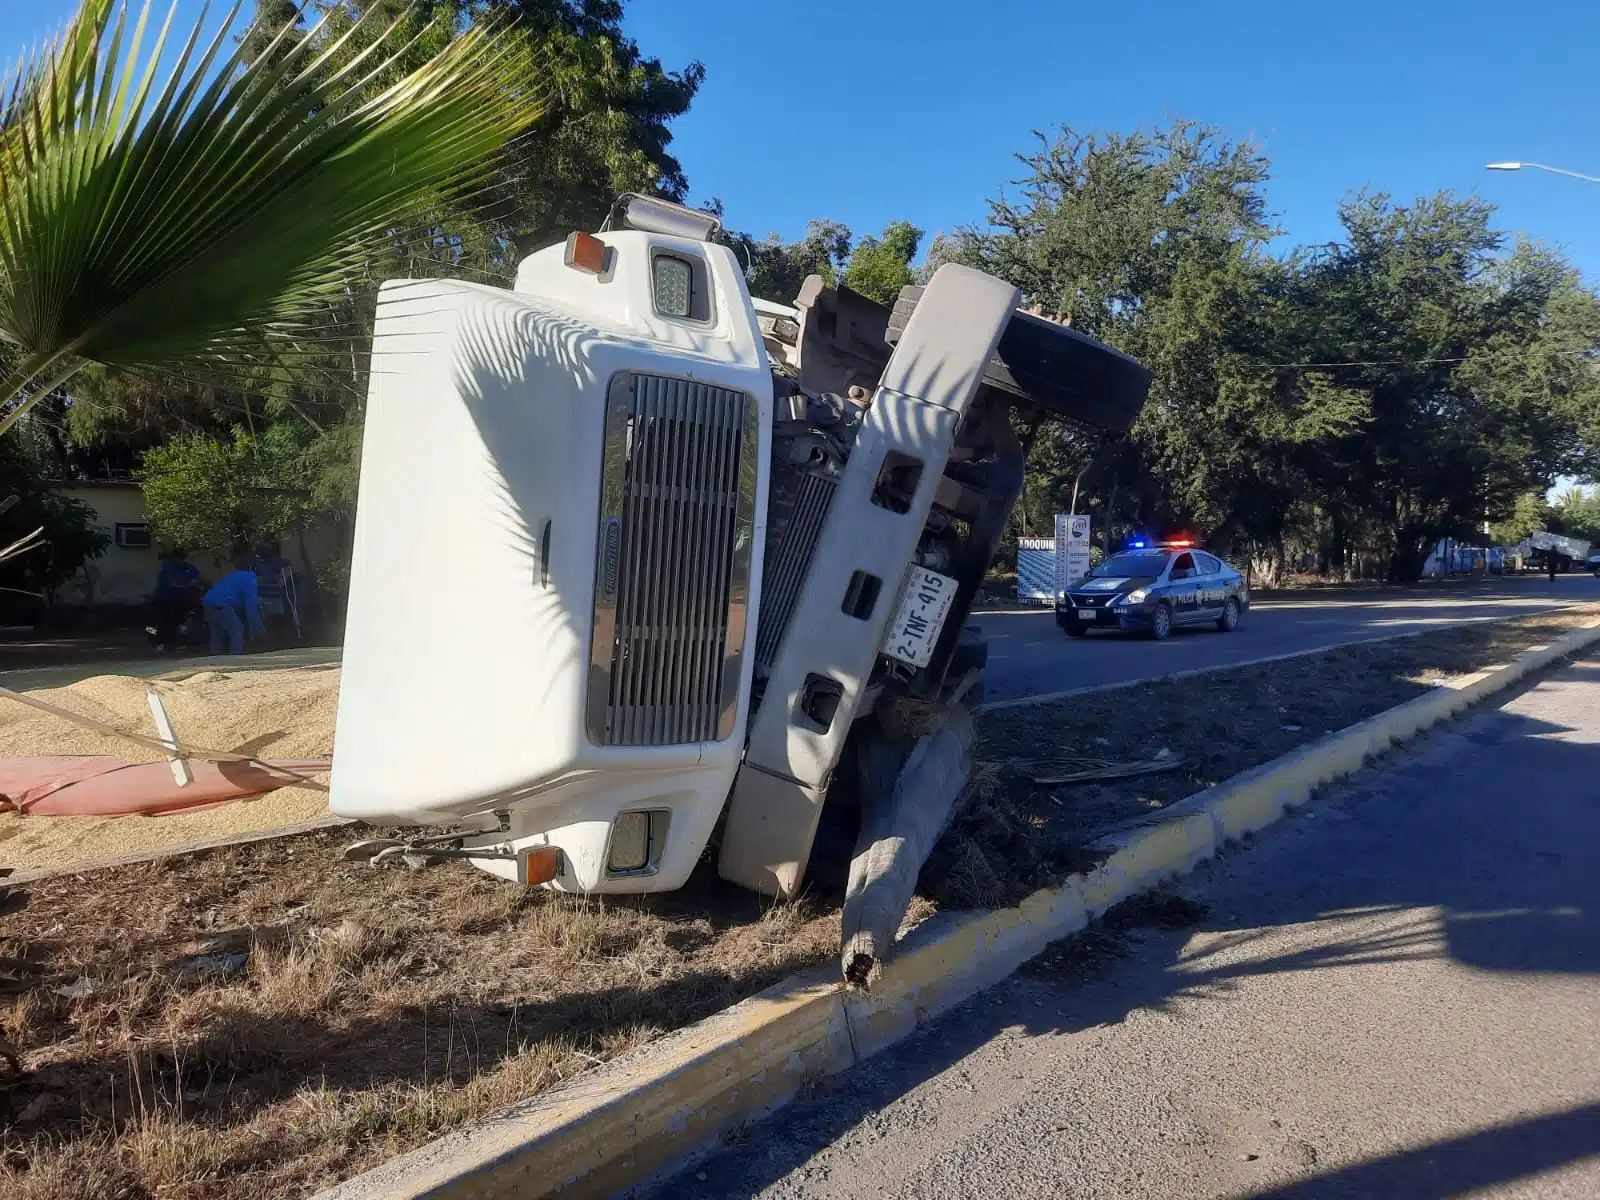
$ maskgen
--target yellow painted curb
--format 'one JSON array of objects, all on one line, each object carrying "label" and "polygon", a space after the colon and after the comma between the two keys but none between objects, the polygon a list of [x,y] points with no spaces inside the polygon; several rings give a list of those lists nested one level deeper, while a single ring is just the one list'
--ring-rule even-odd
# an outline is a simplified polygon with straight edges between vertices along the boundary
[{"label": "yellow painted curb", "polygon": [[1173,805],[1159,819],[1101,841],[1112,853],[1099,867],[1056,888],[1041,889],[1014,908],[980,913],[942,914],[906,935],[870,993],[845,990],[830,967],[797,977],[583,1076],[318,1194],[317,1200],[471,1200],[609,1197],[668,1173],[714,1143],[719,1134],[782,1107],[804,1083],[859,1063],[1016,970],[1022,963],[1116,904],[1196,866],[1228,842],[1261,829],[1310,799],[1316,789],[1359,769],[1367,760],[1555,661],[1600,640],[1600,619],[1545,646],[1525,650],[1503,665],[1464,677]]},{"label": "yellow painted curb", "polygon": [[544,1092],[497,1115],[428,1144],[320,1194],[330,1200],[411,1200],[422,1197],[459,1200],[564,1196],[610,1196],[675,1164],[686,1152],[731,1127],[782,1105],[807,1081],[852,1065],[853,1059],[835,967],[800,975],[579,1078],[573,1084]]}]

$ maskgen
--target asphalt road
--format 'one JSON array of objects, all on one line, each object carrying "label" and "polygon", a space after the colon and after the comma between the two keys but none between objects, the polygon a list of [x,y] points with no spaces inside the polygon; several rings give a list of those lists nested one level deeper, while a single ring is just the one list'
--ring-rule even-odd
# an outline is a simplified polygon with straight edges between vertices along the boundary
[{"label": "asphalt road", "polygon": [[1225,635],[1209,627],[1180,630],[1162,644],[1136,634],[1094,633],[1083,639],[1067,639],[1048,611],[998,614],[975,613],[971,619],[988,635],[990,651],[984,691],[987,701],[1000,701],[1122,681],[1155,677],[1171,672],[1222,665],[1499,616],[1525,615],[1568,604],[1600,601],[1600,578],[1577,574],[1558,577],[1554,584],[1542,577],[1521,577],[1484,583],[1458,582],[1377,593],[1307,593],[1304,598],[1276,598],[1253,606],[1237,632]]},{"label": "asphalt road", "polygon": [[1210,1198],[1417,1200],[1443,1196],[1572,1198],[1600,1196],[1600,691],[1597,655],[1369,770],[1190,881],[1165,928],[1149,909],[1130,927],[1094,930],[1064,942],[1013,978],[854,1071],[831,1079],[656,1192],[656,1200],[1015,1197],[1175,1200]]}]

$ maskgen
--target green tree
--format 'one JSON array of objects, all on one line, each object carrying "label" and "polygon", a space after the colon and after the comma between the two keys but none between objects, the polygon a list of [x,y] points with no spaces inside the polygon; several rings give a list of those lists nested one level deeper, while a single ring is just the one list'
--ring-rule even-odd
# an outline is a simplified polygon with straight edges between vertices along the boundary
[{"label": "green tree", "polygon": [[[384,278],[444,274],[503,282],[525,252],[576,228],[595,228],[619,191],[647,191],[680,200],[687,189],[682,169],[670,151],[669,122],[688,108],[704,70],[696,63],[670,72],[621,33],[622,5],[607,0],[421,0],[415,4],[317,5],[305,15],[293,0],[256,0],[256,20],[245,30],[232,63],[221,69],[248,79],[258,61],[290,72],[277,91],[303,92],[325,113],[359,100],[381,105],[389,90],[407,79],[441,79],[439,61],[454,62],[458,31],[468,30],[486,71],[503,62],[500,82],[522,121],[519,137],[498,156],[486,150],[461,176],[461,186],[416,190],[405,208],[395,205],[374,234],[356,241],[337,276],[325,276],[299,327],[275,325],[270,353],[248,347],[230,354],[224,371],[215,370],[217,355],[130,370],[92,364],[72,380],[64,423],[75,446],[130,460],[170,440],[231,445],[235,426],[258,439],[277,426],[294,426],[307,454],[310,486],[333,512],[333,496],[346,506],[340,521],[348,529],[376,287]],[[291,459],[269,456],[257,463],[257,487],[269,482],[258,475],[270,463],[289,469]],[[277,481],[284,492],[297,492],[309,484],[303,475]],[[512,35],[528,53],[512,61]],[[504,107],[487,104],[480,125]]]},{"label": "green tree", "polygon": [[1493,208],[1477,198],[1440,193],[1402,206],[1381,195],[1357,195],[1341,207],[1348,239],[1300,261],[1297,284],[1304,332],[1297,354],[1307,360],[1332,362],[1325,376],[1340,388],[1365,396],[1371,418],[1320,455],[1311,479],[1337,509],[1369,527],[1389,552],[1391,578],[1415,579],[1429,550],[1440,537],[1473,538],[1483,521],[1513,514],[1518,498],[1582,463],[1600,401],[1595,374],[1587,359],[1600,342],[1600,304],[1558,255],[1526,243],[1501,257],[1503,237],[1491,227]]},{"label": "green tree", "polygon": [[1079,511],[1098,510],[1101,529],[1109,539],[1127,523],[1200,523],[1225,544],[1234,536],[1275,539],[1298,484],[1294,459],[1324,426],[1259,366],[1281,319],[1272,297],[1283,286],[1282,271],[1264,252],[1271,233],[1261,192],[1267,165],[1256,151],[1193,122],[1131,134],[1084,134],[1066,128],[1020,159],[1026,171],[1015,195],[992,202],[988,227],[964,229],[930,247],[929,270],[951,260],[976,266],[1017,284],[1026,304],[1135,355],[1154,371],[1150,402],[1133,439],[1105,439],[1061,424],[1046,427],[1025,496],[1028,511],[1061,511],[1080,487]]},{"label": "green tree", "polygon": [[1558,496],[1546,527],[1600,544],[1600,490],[1586,490],[1580,486],[1568,489]]},{"label": "green tree", "polygon": [[510,148],[503,172],[504,185],[485,212],[509,212],[508,224],[517,253],[525,254],[556,241],[574,229],[596,229],[620,192],[652,193],[682,203],[689,189],[682,166],[671,152],[671,122],[687,112],[706,74],[699,61],[671,71],[623,34],[624,5],[616,0],[477,0],[462,7],[472,20],[503,13],[513,16],[534,47],[547,100],[543,114],[530,131]]},{"label": "green tree", "polygon": [[847,226],[824,218],[810,222],[805,237],[799,241],[786,243],[774,232],[759,242],[746,233],[730,232],[726,239],[746,266],[747,282],[752,296],[786,304],[791,303],[807,277],[816,273],[828,284],[837,282],[850,260],[853,234]]},{"label": "green tree", "polygon": [[108,535],[96,526],[92,507],[59,491],[50,479],[51,453],[38,428],[19,428],[14,436],[0,439],[0,548],[7,547],[42,528],[43,544],[0,562],[0,611],[18,619],[31,620],[39,615],[39,602],[33,598],[58,587],[110,544]]},{"label": "green tree", "polygon": [[967,262],[1017,283],[1028,304],[1133,354],[1154,372],[1150,401],[1130,439],[1105,439],[1059,425],[1045,432],[1019,512],[1038,531],[1081,485],[1080,511],[1096,511],[1108,536],[1130,524],[1194,524],[1221,552],[1251,553],[1269,579],[1298,551],[1313,550],[1328,570],[1343,571],[1359,558],[1380,557],[1391,578],[1414,579],[1438,537],[1472,538],[1484,521],[1510,517],[1521,495],[1543,489],[1556,474],[1590,474],[1600,421],[1600,376],[1593,364],[1600,337],[1600,304],[1559,254],[1526,242],[1506,252],[1488,204],[1443,193],[1402,206],[1381,195],[1355,195],[1341,207],[1344,241],[1279,257],[1268,254],[1263,157],[1203,126],[1180,122],[1131,135],[1062,132],[1022,159],[1027,170],[1014,195],[992,203],[989,224],[934,241],[925,271],[948,261]]},{"label": "green tree", "polygon": [[893,305],[901,289],[916,280],[910,264],[915,257],[924,232],[908,222],[900,221],[891,224],[885,229],[881,238],[864,237],[849,258],[842,280],[845,285],[887,306]]},{"label": "green tree", "polygon": [[1524,493],[1516,498],[1511,512],[1502,520],[1492,526],[1490,536],[1496,545],[1508,546],[1515,545],[1534,532],[1552,529],[1552,515],[1550,507],[1541,496],[1533,493]]},{"label": "green tree", "polygon": [[295,537],[316,526],[345,520],[354,497],[342,485],[334,465],[342,465],[350,447],[329,444],[345,440],[344,430],[317,438],[302,425],[279,423],[255,434],[237,426],[223,436],[199,435],[175,439],[147,450],[139,473],[153,534],[163,546],[179,546],[220,559],[264,541]]}]

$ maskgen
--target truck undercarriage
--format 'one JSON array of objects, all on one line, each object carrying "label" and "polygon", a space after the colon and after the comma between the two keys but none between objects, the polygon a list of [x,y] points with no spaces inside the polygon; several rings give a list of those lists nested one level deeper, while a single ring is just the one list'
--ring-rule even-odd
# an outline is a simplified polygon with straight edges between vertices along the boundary
[{"label": "truck undercarriage", "polygon": [[[375,348],[332,807],[369,819],[450,820],[462,830],[429,841],[510,878],[584,892],[675,888],[707,851],[725,879],[770,895],[792,897],[803,886],[823,815],[857,829],[846,886],[844,972],[864,982],[894,937],[921,867],[963,786],[986,649],[968,619],[1021,490],[1027,456],[1044,422],[1058,417],[1122,433],[1140,412],[1150,376],[1127,356],[1020,309],[1017,289],[981,272],[948,264],[889,308],[813,276],[791,306],[751,301],[713,224],[689,238],[697,214],[634,198],[620,229],[580,236],[523,264],[514,307],[460,284],[430,312],[456,308],[440,330],[418,324],[416,295],[395,286],[379,319],[379,342],[450,363],[431,383],[388,381]],[[494,756],[492,768],[464,758],[461,777],[447,780],[409,750],[410,776],[377,759],[379,737],[423,732],[430,713],[396,698],[386,654],[418,613],[391,595],[397,556],[387,540],[405,471],[406,503],[446,505],[461,523],[514,517],[537,578],[512,580],[504,546],[461,540],[505,614],[545,629],[524,644],[549,685],[531,701],[506,663],[478,661],[483,643],[464,633],[436,661],[433,718],[456,730],[447,752]],[[510,708],[480,714],[487,731],[439,709],[438,690],[488,679]],[[428,441],[398,431],[423,393],[451,394]],[[567,521],[548,476],[566,471],[571,508],[599,499],[595,519]],[[391,857],[424,847],[369,841],[356,854]],[[388,635],[360,639],[363,618]]]}]

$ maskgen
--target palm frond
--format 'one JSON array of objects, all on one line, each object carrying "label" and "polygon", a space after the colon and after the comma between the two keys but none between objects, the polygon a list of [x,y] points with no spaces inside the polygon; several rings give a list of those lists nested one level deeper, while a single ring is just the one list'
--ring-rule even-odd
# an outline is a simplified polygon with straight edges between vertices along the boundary
[{"label": "palm frond", "polygon": [[[157,66],[168,46],[172,17],[150,38],[150,0],[144,0],[132,28],[113,0],[85,0],[62,36],[20,67],[0,106],[0,337],[20,348],[19,363],[0,383],[0,434],[32,403],[89,361],[126,369],[177,370],[246,359],[315,331],[375,247],[424,213],[458,201],[489,180],[503,144],[535,121],[541,108],[525,40],[512,25],[494,20],[477,22],[415,68],[408,66],[432,28],[410,35],[410,9],[384,26],[369,8],[326,37],[333,11],[304,39],[246,37],[226,51],[239,4],[211,40],[203,40],[204,15],[180,47],[168,78],[156,88]],[[246,47],[265,41],[270,48],[249,58]]]}]

